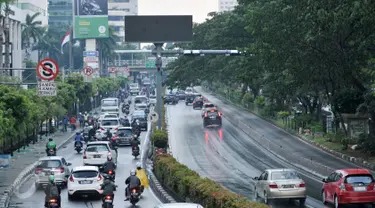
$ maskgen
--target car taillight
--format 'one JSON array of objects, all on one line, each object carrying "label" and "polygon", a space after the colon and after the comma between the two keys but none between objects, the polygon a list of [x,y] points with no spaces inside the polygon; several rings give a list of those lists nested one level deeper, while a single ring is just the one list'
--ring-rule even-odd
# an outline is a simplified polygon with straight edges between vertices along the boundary
[{"label": "car taillight", "polygon": [[52,203],[57,203],[57,200],[55,199],[50,199],[49,202]]},{"label": "car taillight", "polygon": [[136,147],[134,145],[133,150],[136,150]]},{"label": "car taillight", "polygon": [[344,183],[341,183],[339,187],[341,189],[339,190],[346,191],[346,188]]},{"label": "car taillight", "polygon": [[221,117],[221,113],[219,112],[218,111],[218,116]]},{"label": "car taillight", "polygon": [[69,181],[74,182],[74,181],[72,174],[69,178]]},{"label": "car taillight", "polygon": [[132,134],[132,138],[133,137],[136,135]]},{"label": "car taillight", "polygon": [[100,174],[98,177],[98,181],[101,181],[102,180],[102,176]]},{"label": "car taillight", "polygon": [[104,131],[106,130],[102,127],[99,128],[103,131]]},{"label": "car taillight", "polygon": [[55,169],[60,171],[60,173],[64,173],[64,168],[60,167],[61,168],[57,168]]},{"label": "car taillight", "polygon": [[275,184],[271,184],[270,183],[269,188],[274,189],[279,187]]},{"label": "car taillight", "polygon": [[194,105],[195,103],[196,102],[191,103]]},{"label": "car taillight", "polygon": [[43,171],[43,168],[35,168],[35,174],[40,174],[38,173]]},{"label": "car taillight", "polygon": [[305,187],[305,185],[306,184],[302,183],[300,184],[299,185],[300,189],[301,188]]},{"label": "car taillight", "polygon": [[118,127],[113,130],[116,130],[117,132],[118,129]]},{"label": "car taillight", "polygon": [[207,111],[204,115],[204,117],[207,117],[208,116]]},{"label": "car taillight", "polygon": [[111,199],[111,196],[106,196],[106,199]]},{"label": "car taillight", "polygon": [[83,159],[87,159],[86,151],[85,153],[84,151],[83,158]]}]

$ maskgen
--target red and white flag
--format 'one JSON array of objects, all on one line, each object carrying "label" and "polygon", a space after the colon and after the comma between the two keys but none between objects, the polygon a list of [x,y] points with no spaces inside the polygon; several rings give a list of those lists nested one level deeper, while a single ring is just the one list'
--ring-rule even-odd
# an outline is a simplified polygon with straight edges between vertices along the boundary
[{"label": "red and white flag", "polygon": [[63,55],[63,46],[70,41],[70,37],[71,33],[70,28],[65,35],[62,41],[61,48],[61,52]]}]

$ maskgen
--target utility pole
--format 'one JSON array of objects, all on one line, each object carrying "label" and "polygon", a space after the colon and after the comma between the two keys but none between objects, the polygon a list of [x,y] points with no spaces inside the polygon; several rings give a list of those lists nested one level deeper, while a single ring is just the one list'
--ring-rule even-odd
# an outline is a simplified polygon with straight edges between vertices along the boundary
[{"label": "utility pole", "polygon": [[12,75],[10,69],[10,21],[9,16],[11,11],[9,7],[9,4],[6,4],[5,13],[5,26],[4,30],[5,38],[5,52],[4,67],[6,70],[7,76],[11,76]]},{"label": "utility pole", "polygon": [[163,43],[154,43],[155,46],[154,53],[156,57],[156,65],[157,69],[156,76],[156,90],[157,98],[156,107],[156,111],[159,116],[158,117],[157,126],[160,131],[162,128],[162,109],[163,105],[162,98],[162,61],[161,57],[163,49],[163,47],[162,49]]}]

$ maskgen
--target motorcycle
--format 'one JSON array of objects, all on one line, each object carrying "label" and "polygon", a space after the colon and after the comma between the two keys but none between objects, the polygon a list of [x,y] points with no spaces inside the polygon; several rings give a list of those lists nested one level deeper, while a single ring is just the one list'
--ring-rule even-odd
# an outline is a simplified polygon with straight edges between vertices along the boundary
[{"label": "motorcycle", "polygon": [[132,154],[135,158],[136,160],[139,155],[139,147],[135,146],[133,147],[132,148]]},{"label": "motorcycle", "polygon": [[75,150],[78,152],[76,153],[80,153],[82,150],[82,143],[80,142],[76,142],[75,145]]},{"label": "motorcycle", "polygon": [[89,134],[87,133],[83,133],[83,135],[85,143],[88,143],[89,141]]},{"label": "motorcycle", "polygon": [[54,149],[49,149],[47,153],[47,156],[56,156],[56,153]]},{"label": "motorcycle", "polygon": [[105,208],[113,208],[113,200],[112,196],[108,195],[106,195],[103,201],[102,207]]},{"label": "motorcycle", "polygon": [[60,208],[57,202],[57,199],[53,199],[55,198],[51,199],[50,199],[48,203],[48,208]]},{"label": "motorcycle", "polygon": [[130,196],[130,200],[129,200],[132,205],[135,206],[135,205],[139,200],[139,194],[136,188],[133,188],[131,191]]},{"label": "motorcycle", "polygon": [[129,109],[125,109],[123,113],[125,113],[127,116],[130,112],[130,110]]},{"label": "motorcycle", "polygon": [[111,181],[114,182],[115,182],[115,172],[113,170],[109,170],[108,173],[102,173],[103,176],[108,176]]}]

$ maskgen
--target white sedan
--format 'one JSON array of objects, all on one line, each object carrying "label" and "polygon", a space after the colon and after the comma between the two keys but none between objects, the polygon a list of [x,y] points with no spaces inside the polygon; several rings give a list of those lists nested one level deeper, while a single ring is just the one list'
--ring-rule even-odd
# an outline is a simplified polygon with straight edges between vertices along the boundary
[{"label": "white sedan", "polygon": [[69,177],[67,186],[68,190],[68,200],[73,200],[74,197],[82,196],[87,195],[93,195],[99,197],[100,197],[103,192],[102,188],[101,190],[101,186],[103,183],[104,178],[100,175],[99,168],[95,166],[79,166],[74,168],[73,167],[70,177]]}]

